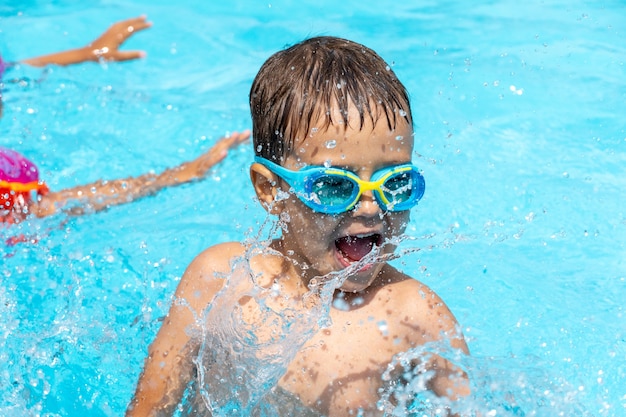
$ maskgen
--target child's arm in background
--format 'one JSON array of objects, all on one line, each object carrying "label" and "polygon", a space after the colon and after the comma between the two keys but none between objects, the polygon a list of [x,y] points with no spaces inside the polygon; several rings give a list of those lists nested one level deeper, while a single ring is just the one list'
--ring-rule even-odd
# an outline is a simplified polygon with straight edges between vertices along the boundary
[{"label": "child's arm in background", "polygon": [[209,169],[221,161],[226,157],[228,150],[246,141],[250,135],[249,131],[240,132],[233,132],[231,136],[220,139],[212,148],[194,160],[166,170],[160,174],[145,174],[138,177],[106,181],[104,180],[55,192],[51,192],[40,197],[38,202],[32,206],[32,213],[39,217],[43,217],[55,214],[59,210],[72,215],[79,215],[104,210],[112,206],[128,203],[141,198],[155,194],[164,188],[175,186],[201,179],[207,175]]},{"label": "child's arm in background", "polygon": [[151,23],[146,21],[146,16],[142,16],[117,22],[112,25],[98,38],[84,47],[60,52],[42,56],[30,58],[19,61],[22,63],[38,67],[54,64],[63,66],[68,65],[91,61],[97,62],[101,60],[108,61],[123,61],[137,59],[145,56],[144,51],[120,51],[119,48],[127,39],[135,33],[151,26]]}]

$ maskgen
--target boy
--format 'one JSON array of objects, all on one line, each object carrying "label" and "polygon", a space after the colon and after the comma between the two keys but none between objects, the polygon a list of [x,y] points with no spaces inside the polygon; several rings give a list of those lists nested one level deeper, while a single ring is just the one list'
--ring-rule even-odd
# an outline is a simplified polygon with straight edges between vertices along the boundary
[{"label": "boy", "polygon": [[[251,180],[260,203],[272,214],[280,217],[281,235],[264,247],[227,242],[207,249],[190,264],[177,289],[175,301],[152,345],[127,416],[171,415],[187,391],[181,410],[191,415],[361,416],[384,415],[378,404],[394,356],[445,339],[453,348],[468,351],[452,313],[431,289],[387,264],[409,221],[409,210],[423,196],[424,182],[420,172],[411,163],[414,139],[408,93],[389,67],[374,51],[352,41],[331,37],[317,37],[299,43],[270,57],[257,74],[250,92],[255,160],[250,169]],[[427,389],[453,400],[469,391],[463,374],[441,358],[433,356],[414,366],[425,371]],[[401,374],[392,372],[392,380],[402,380]]]},{"label": "boy", "polygon": [[[250,132],[246,131],[241,133],[235,132],[228,137],[222,138],[210,149],[195,159],[166,170],[159,174],[148,173],[137,177],[112,180],[103,180],[93,183],[53,192],[40,180],[37,166],[16,151],[0,147],[0,223],[19,223],[30,215],[45,217],[61,212],[73,215],[79,215],[104,210],[112,206],[129,203],[140,198],[155,194],[164,188],[175,186],[204,178],[211,168],[225,158],[229,149],[234,147],[247,140]],[[33,192],[38,196],[33,198]]]}]

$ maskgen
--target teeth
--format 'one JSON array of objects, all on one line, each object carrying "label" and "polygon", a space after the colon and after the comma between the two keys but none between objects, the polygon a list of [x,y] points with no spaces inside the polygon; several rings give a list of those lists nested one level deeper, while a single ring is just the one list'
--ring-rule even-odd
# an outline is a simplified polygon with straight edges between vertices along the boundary
[{"label": "teeth", "polygon": [[368,238],[377,234],[375,233],[368,233],[364,234],[357,234],[352,236],[355,236],[357,238]]}]

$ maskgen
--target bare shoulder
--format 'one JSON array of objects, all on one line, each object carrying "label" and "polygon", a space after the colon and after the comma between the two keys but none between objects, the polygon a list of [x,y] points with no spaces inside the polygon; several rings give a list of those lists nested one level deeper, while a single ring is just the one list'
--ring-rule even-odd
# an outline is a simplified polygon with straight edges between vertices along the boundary
[{"label": "bare shoulder", "polygon": [[396,316],[404,325],[419,331],[412,333],[419,338],[416,342],[421,343],[430,340],[437,340],[447,338],[451,340],[453,346],[466,349],[458,323],[451,310],[437,293],[427,285],[416,279],[388,265],[384,271],[387,283],[383,285],[380,292],[393,299]]},{"label": "bare shoulder", "polygon": [[245,248],[241,243],[235,242],[228,242],[212,246],[206,249],[197,256],[190,264],[187,268],[180,282],[176,291],[176,298],[183,299],[198,311],[203,309],[213,298],[218,291],[222,288],[225,278],[232,272],[233,262],[244,254]]},{"label": "bare shoulder", "polygon": [[209,272],[207,273],[221,272],[226,273],[230,272],[233,260],[243,255],[245,249],[244,245],[238,242],[225,242],[209,247],[199,254],[192,262],[187,269],[186,274],[190,272],[198,273]]},{"label": "bare shoulder", "polygon": [[382,270],[376,282],[376,286],[384,293],[388,293],[393,296],[395,301],[402,304],[408,304],[420,308],[427,308],[431,309],[441,304],[445,305],[442,300],[429,286],[397,269],[387,264]]}]

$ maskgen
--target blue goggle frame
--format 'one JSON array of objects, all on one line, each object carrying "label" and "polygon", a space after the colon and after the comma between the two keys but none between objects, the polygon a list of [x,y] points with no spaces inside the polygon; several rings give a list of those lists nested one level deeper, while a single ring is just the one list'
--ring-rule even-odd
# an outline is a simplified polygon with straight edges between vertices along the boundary
[{"label": "blue goggle frame", "polygon": [[254,160],[285,180],[302,202],[314,211],[329,214],[339,214],[354,209],[364,191],[372,191],[375,198],[380,207],[385,211],[395,212],[408,210],[415,206],[424,194],[425,188],[425,181],[417,167],[410,163],[386,167],[375,172],[369,181],[362,180],[353,172],[341,168],[317,166],[308,166],[297,171],[290,170],[259,156],[255,156]]}]

